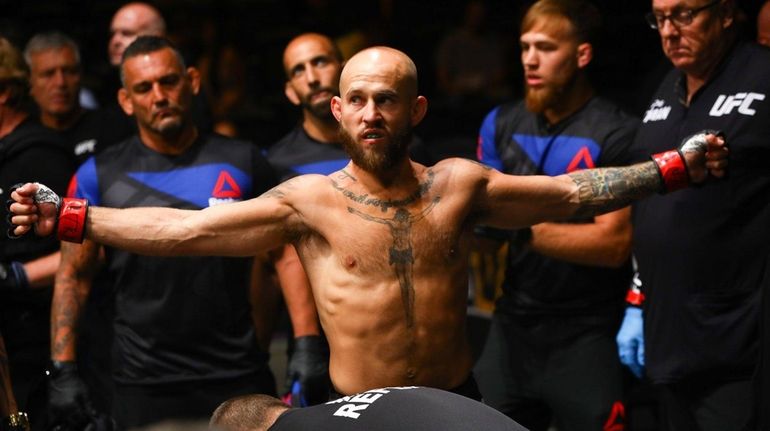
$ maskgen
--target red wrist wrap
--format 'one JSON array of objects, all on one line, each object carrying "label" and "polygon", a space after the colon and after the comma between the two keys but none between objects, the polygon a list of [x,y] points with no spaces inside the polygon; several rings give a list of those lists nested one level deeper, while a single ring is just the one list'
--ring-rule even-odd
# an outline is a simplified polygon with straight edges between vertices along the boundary
[{"label": "red wrist wrap", "polygon": [[63,198],[59,216],[57,231],[57,239],[64,241],[78,243],[82,243],[84,238],[85,224],[88,206],[87,199]]},{"label": "red wrist wrap", "polygon": [[631,289],[627,291],[626,300],[627,303],[634,306],[641,307],[644,301],[645,295],[639,290]]},{"label": "red wrist wrap", "polygon": [[689,177],[683,155],[677,150],[671,150],[665,152],[652,155],[652,159],[656,164],[660,175],[663,181],[663,192],[670,192],[684,188],[689,185]]}]

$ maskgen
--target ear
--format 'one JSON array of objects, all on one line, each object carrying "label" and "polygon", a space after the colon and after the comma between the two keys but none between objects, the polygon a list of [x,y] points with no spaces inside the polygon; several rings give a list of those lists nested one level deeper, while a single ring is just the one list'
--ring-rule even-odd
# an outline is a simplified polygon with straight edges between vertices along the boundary
[{"label": "ear", "polygon": [[197,95],[200,90],[200,81],[201,83],[200,72],[194,67],[188,67],[186,71],[187,73],[187,79],[189,79],[191,87],[193,91],[193,94]]},{"label": "ear", "polygon": [[285,84],[284,92],[286,96],[291,103],[296,106],[300,106],[300,99],[295,90],[289,81],[288,80]]},{"label": "ear", "polygon": [[118,102],[125,113],[130,116],[133,115],[133,106],[129,97],[128,92],[125,88],[120,88],[117,95],[118,99]]},{"label": "ear", "polygon": [[418,96],[415,101],[412,107],[411,118],[411,124],[413,127],[419,124],[423,119],[426,114],[428,105],[427,97],[426,99],[424,96]]},{"label": "ear", "polygon": [[588,64],[592,61],[593,55],[593,46],[589,43],[583,43],[577,46],[577,66],[582,69],[588,66]]},{"label": "ear", "polygon": [[341,108],[342,110],[341,98],[338,96],[334,96],[331,100],[331,110],[333,115],[338,122],[342,121],[341,120]]},{"label": "ear", "polygon": [[734,1],[727,1],[719,5],[720,11],[720,15],[721,23],[724,30],[732,26],[734,22],[736,12],[735,8]]}]

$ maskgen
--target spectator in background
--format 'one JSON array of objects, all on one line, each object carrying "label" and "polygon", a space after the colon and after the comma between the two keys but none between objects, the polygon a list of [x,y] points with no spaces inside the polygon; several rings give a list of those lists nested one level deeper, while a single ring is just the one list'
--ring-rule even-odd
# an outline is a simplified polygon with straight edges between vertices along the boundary
[{"label": "spectator in background", "polygon": [[765,1],[759,11],[757,18],[757,43],[770,47],[770,0]]},{"label": "spectator in background", "polygon": [[57,132],[71,149],[79,163],[108,146],[130,136],[133,129],[125,126],[125,122],[109,122],[110,118],[104,115],[104,111],[83,108],[78,101],[81,88],[81,60],[79,48],[71,38],[58,32],[36,34],[28,42],[24,51],[24,58],[30,70],[30,92],[38,107],[40,123]]},{"label": "spectator in background", "polygon": [[[658,391],[662,430],[743,430],[752,425],[754,397],[751,379],[758,362],[760,293],[770,271],[767,259],[770,248],[770,179],[767,168],[770,164],[770,52],[753,42],[742,40],[736,27],[736,0],[653,0],[646,20],[659,34],[662,50],[673,66],[652,96],[631,150],[635,161],[675,143],[706,125],[730,137],[730,174],[725,181],[707,181],[702,188],[689,189],[672,200],[654,197],[634,207],[634,250],[644,298],[640,309],[629,308],[618,336],[621,360],[633,369],[642,370]],[[729,258],[714,260],[713,251],[724,251]]]},{"label": "spectator in background", "polygon": [[[497,301],[487,342],[474,370],[485,402],[534,431],[545,431],[553,422],[560,431],[600,430],[608,424],[621,427],[625,424],[623,378],[614,338],[622,318],[624,294],[631,277],[629,259],[631,243],[630,207],[600,215],[543,223],[513,232],[484,230],[485,234],[508,240],[508,257],[502,297]],[[587,73],[596,53],[594,48],[601,25],[598,9],[583,0],[539,0],[527,12],[522,21],[520,41],[525,80],[525,98],[492,109],[480,128],[478,160],[507,174],[556,176],[587,168],[628,164],[627,153],[639,121],[623,113],[617,106],[596,94]]]},{"label": "spectator in background", "polygon": [[[113,122],[123,122],[135,132],[135,122],[128,118],[117,103],[116,94],[121,87],[118,70],[123,52],[137,37],[142,35],[159,36],[166,36],[167,25],[160,11],[148,3],[140,2],[131,2],[118,9],[113,16],[110,26],[110,38],[108,42],[108,59],[113,69],[105,79],[106,83],[102,92],[102,104]],[[201,133],[207,133],[212,130],[210,110],[205,98],[199,94],[195,94],[193,108],[193,119]]]},{"label": "spectator in background", "polygon": [[[90,402],[77,365],[78,320],[95,277],[102,274],[108,282],[93,286],[114,291],[115,306],[112,374],[115,390],[112,414],[122,428],[138,427],[168,419],[192,419],[206,417],[223,400],[242,393],[275,393],[275,383],[267,362],[270,326],[276,302],[270,298],[270,285],[261,282],[262,259],[211,257],[163,258],[131,254],[87,241],[81,245],[70,244],[63,248],[62,263],[57,275],[52,314],[52,360],[50,401],[54,422],[82,430],[89,417]],[[191,114],[192,95],[200,88],[197,70],[185,67],[180,54],[167,40],[153,36],[139,36],[126,51],[120,73],[125,83],[118,96],[125,112],[136,117],[139,134],[91,158],[79,168],[71,184],[69,194],[120,209],[143,205],[196,209],[245,200],[266,191],[276,183],[271,168],[253,144],[198,132]]]},{"label": "spectator in background", "polygon": [[[45,415],[46,398],[45,391],[45,373],[49,359],[51,298],[54,277],[59,263],[59,242],[54,238],[22,238],[12,239],[4,233],[0,236],[0,332],[4,338],[13,389],[20,409],[31,415],[33,430],[46,430]],[[32,119],[29,113],[30,102],[29,97],[28,70],[19,51],[6,39],[0,37],[0,202],[8,201],[13,185],[43,177],[52,184],[52,189],[64,192],[75,167],[70,153],[55,134]],[[0,205],[0,221],[7,217],[7,205]]]}]

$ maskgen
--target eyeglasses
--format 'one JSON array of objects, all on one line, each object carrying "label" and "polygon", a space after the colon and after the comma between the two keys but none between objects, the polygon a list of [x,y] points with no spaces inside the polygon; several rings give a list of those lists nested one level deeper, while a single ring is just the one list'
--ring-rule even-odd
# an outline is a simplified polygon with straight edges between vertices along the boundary
[{"label": "eyeglasses", "polygon": [[717,0],[700,7],[692,9],[680,10],[668,15],[661,15],[650,12],[645,15],[645,19],[651,28],[656,30],[661,28],[665,25],[665,21],[669,20],[673,26],[679,28],[691,24],[695,16],[700,12],[717,5],[722,0]]}]

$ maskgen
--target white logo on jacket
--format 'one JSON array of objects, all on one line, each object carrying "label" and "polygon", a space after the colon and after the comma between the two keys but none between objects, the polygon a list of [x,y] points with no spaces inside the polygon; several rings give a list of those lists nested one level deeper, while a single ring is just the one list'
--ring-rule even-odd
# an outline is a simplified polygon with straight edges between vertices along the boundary
[{"label": "white logo on jacket", "polygon": [[753,116],[756,112],[756,110],[751,108],[752,103],[756,101],[763,101],[766,95],[752,92],[741,92],[733,95],[719,95],[716,101],[712,107],[709,113],[710,116],[718,117],[731,114],[735,108],[738,108],[737,112],[744,115]]},{"label": "white logo on jacket", "polygon": [[671,106],[665,106],[665,101],[661,99],[657,99],[652,102],[649,108],[645,113],[643,124],[652,121],[659,121],[666,120],[671,110]]}]

